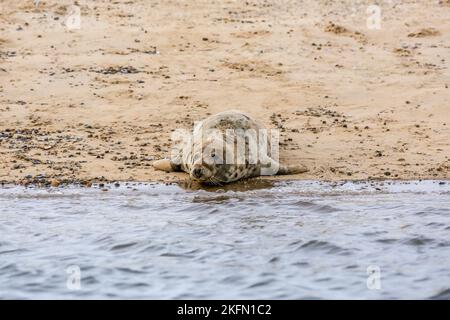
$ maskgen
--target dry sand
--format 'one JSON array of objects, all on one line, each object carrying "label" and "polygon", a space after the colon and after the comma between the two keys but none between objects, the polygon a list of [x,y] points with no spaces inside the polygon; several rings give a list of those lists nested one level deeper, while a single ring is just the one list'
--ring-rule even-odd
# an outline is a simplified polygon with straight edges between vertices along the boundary
[{"label": "dry sand", "polygon": [[287,179],[350,180],[363,179],[450,179],[450,0],[378,1],[382,10],[381,30],[371,30],[366,26],[367,6],[373,1],[229,0],[220,1],[188,0],[78,1],[81,11],[81,29],[68,30],[63,23],[71,1],[41,1],[37,10],[32,0],[0,0],[0,182],[104,180],[169,181],[183,179],[185,174],[157,172],[151,166],[152,161],[169,155],[171,130],[191,127],[194,121],[227,109],[242,109],[282,132],[281,161],[291,164],[302,163],[310,169],[309,173],[283,177]]}]

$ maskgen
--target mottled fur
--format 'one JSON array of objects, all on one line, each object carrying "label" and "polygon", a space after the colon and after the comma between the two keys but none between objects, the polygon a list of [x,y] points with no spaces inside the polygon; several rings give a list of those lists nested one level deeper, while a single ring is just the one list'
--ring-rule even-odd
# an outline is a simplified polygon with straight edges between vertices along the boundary
[{"label": "mottled fur", "polygon": [[[301,173],[307,171],[304,167],[300,166],[289,167],[280,165],[277,161],[266,155],[255,163],[251,161],[249,145],[257,144],[255,137],[242,134],[251,130],[258,132],[265,129],[264,125],[246,114],[239,111],[232,110],[220,113],[209,117],[197,124],[191,136],[175,144],[171,159],[157,161],[153,164],[156,169],[167,171],[183,171],[188,173],[192,179],[209,184],[220,184],[233,182],[242,179],[260,176],[264,168],[275,168],[272,174],[288,174]],[[237,148],[234,137],[226,135],[227,130],[233,130],[245,143],[242,161],[236,161]],[[227,152],[233,152],[235,159],[230,163],[226,158]],[[270,145],[270,134],[267,141]]]}]

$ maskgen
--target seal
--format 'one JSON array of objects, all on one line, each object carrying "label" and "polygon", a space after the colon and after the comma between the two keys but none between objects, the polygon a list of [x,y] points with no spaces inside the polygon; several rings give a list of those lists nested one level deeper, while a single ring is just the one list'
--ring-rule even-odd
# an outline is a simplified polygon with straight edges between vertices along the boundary
[{"label": "seal", "polygon": [[192,180],[211,185],[219,185],[262,175],[282,175],[302,173],[309,171],[303,166],[288,166],[280,164],[278,160],[278,140],[277,131],[269,132],[261,122],[238,110],[230,110],[213,115],[196,124],[192,133],[187,133],[183,131],[178,132],[172,136],[173,147],[170,159],[157,160],[153,164],[154,168],[168,172],[175,171],[183,171],[189,174]]}]

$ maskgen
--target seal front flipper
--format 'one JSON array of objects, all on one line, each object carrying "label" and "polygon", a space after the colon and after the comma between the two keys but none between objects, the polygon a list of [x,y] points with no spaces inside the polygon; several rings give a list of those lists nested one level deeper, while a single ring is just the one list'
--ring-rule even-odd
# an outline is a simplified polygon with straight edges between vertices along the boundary
[{"label": "seal front flipper", "polygon": [[304,173],[309,171],[305,166],[299,165],[283,165],[278,162],[270,157],[267,156],[262,158],[262,160],[261,175],[287,175]]},{"label": "seal front flipper", "polygon": [[161,159],[163,160],[158,160],[154,162],[153,161],[153,166],[155,169],[168,172],[179,171],[181,170],[179,165],[177,165],[172,162],[168,159]]},{"label": "seal front flipper", "polygon": [[277,175],[287,175],[304,173],[310,171],[305,166],[299,165],[288,165],[290,166],[282,165],[280,163],[279,167],[279,171],[278,169]]}]

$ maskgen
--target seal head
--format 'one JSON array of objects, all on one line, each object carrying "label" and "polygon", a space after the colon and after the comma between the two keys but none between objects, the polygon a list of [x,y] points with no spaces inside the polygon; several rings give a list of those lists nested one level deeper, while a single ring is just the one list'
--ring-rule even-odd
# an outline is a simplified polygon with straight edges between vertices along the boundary
[{"label": "seal head", "polygon": [[224,147],[223,138],[212,135],[212,136],[203,138],[200,148],[198,143],[193,144],[192,161],[187,167],[189,167],[187,171],[192,179],[204,183],[218,184],[226,182],[222,174],[225,165],[224,160],[224,153],[222,149]]}]

